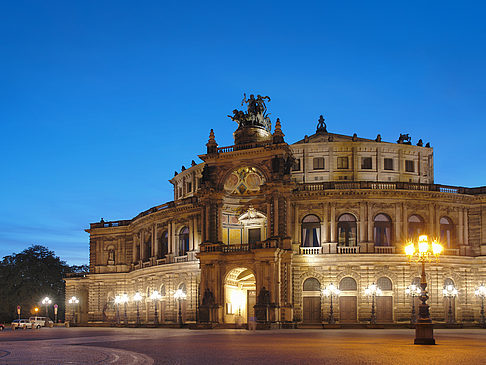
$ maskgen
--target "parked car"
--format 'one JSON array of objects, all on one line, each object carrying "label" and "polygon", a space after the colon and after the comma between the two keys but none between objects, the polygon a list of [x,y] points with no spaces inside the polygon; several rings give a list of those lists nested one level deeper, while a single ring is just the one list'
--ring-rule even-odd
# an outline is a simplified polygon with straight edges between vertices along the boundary
[{"label": "parked car", "polygon": [[0,331],[3,331],[5,327],[5,325],[1,323],[0,324]]},{"label": "parked car", "polygon": [[48,327],[52,327],[53,325],[53,321],[48,317],[43,317],[33,316],[35,317],[30,317],[29,320],[33,325],[34,328],[38,328],[48,326]]},{"label": "parked car", "polygon": [[33,324],[27,319],[19,319],[12,321],[11,326],[12,329],[19,329],[17,328],[25,329],[29,328],[31,329],[33,328]]}]

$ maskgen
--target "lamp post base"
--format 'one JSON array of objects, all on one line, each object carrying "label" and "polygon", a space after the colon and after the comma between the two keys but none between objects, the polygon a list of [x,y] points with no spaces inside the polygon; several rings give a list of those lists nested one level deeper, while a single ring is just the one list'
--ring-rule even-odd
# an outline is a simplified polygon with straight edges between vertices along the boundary
[{"label": "lamp post base", "polygon": [[433,324],[431,323],[420,323],[420,321],[419,321],[415,324],[416,332],[416,336],[414,342],[414,344],[419,345],[435,345],[435,340],[433,334]]}]

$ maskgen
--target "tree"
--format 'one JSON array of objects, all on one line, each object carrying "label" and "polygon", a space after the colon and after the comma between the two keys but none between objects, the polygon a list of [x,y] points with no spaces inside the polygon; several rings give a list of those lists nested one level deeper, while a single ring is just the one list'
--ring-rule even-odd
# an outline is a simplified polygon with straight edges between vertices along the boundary
[{"label": "tree", "polygon": [[65,311],[65,284],[63,279],[68,273],[85,271],[85,265],[71,267],[46,247],[39,245],[34,245],[19,253],[4,257],[0,264],[0,281],[2,285],[0,305],[0,321],[7,322],[16,317],[16,307],[20,304],[22,317],[28,317],[34,314],[33,310],[35,307],[39,308],[39,315],[44,315],[45,309],[41,304],[42,299],[47,296],[53,301],[49,309],[49,316],[54,320],[53,304],[58,304],[58,318],[63,320]]}]

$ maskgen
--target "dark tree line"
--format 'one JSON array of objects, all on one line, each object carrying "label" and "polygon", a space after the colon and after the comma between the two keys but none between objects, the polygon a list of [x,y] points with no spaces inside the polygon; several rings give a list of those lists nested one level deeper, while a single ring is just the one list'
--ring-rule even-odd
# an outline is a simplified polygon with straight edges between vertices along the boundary
[{"label": "dark tree line", "polygon": [[9,322],[17,317],[17,306],[21,305],[21,317],[25,318],[34,315],[33,311],[35,307],[39,308],[39,315],[44,316],[46,307],[41,304],[42,299],[47,296],[53,301],[48,309],[50,318],[54,320],[54,304],[58,304],[58,320],[64,320],[65,310],[65,283],[63,279],[68,273],[87,272],[89,268],[85,265],[77,266],[70,266],[46,247],[39,245],[34,245],[21,252],[4,257],[0,264],[0,322]]}]

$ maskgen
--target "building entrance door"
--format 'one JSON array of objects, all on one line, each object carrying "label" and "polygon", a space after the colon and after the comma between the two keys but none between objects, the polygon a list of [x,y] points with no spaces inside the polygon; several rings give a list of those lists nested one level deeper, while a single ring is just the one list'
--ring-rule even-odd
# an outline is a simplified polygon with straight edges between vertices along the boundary
[{"label": "building entrance door", "polygon": [[247,323],[250,323],[251,318],[255,317],[255,311],[254,307],[256,303],[256,290],[248,290],[247,293]]},{"label": "building entrance door", "polygon": [[339,307],[340,313],[340,323],[355,323],[357,320],[357,296],[340,296],[339,299],[340,309]]},{"label": "building entrance door", "polygon": [[321,323],[321,301],[320,297],[303,297],[303,319],[304,323]]},{"label": "building entrance door", "polygon": [[391,296],[378,296],[374,299],[376,299],[376,318],[377,322],[393,322],[393,297]]}]

